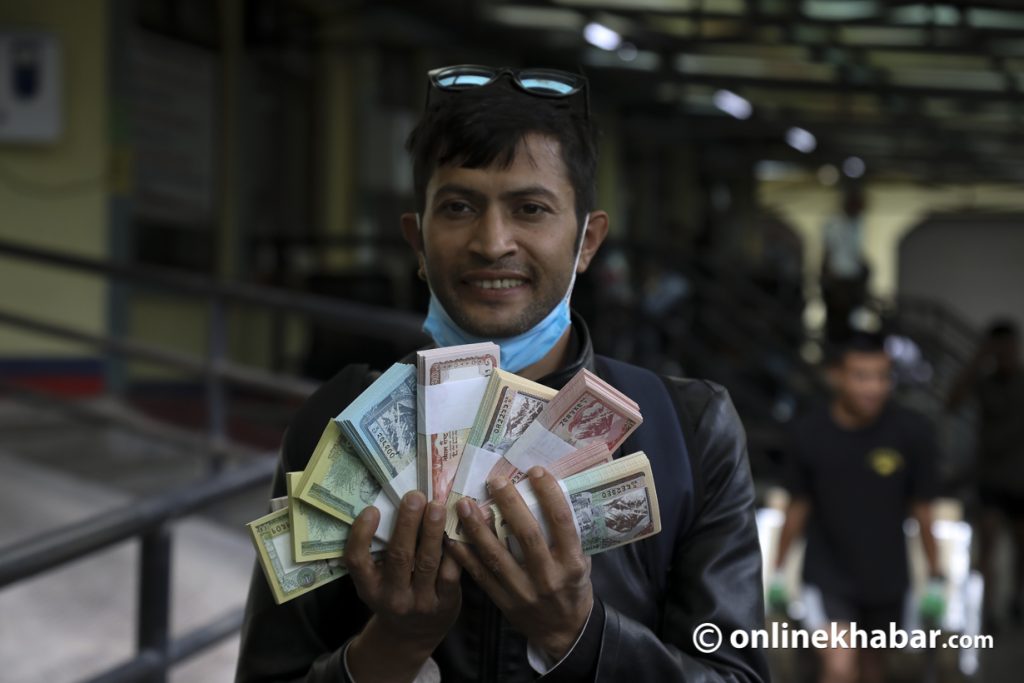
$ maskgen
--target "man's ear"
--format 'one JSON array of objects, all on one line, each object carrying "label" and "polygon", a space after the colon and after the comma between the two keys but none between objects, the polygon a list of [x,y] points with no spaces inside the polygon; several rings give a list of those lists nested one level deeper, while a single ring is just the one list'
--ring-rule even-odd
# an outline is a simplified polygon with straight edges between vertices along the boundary
[{"label": "man's ear", "polygon": [[400,221],[402,233],[405,240],[416,252],[421,253],[423,250],[423,241],[422,236],[417,219],[417,214],[411,212],[407,212],[400,215]]},{"label": "man's ear", "polygon": [[606,211],[591,211],[581,247],[577,273],[582,273],[586,271],[595,255],[607,236],[609,228],[609,219]]},{"label": "man's ear", "polygon": [[400,220],[402,233],[405,240],[415,252],[420,272],[424,272],[425,264],[424,244],[422,233],[416,213],[401,213]]}]

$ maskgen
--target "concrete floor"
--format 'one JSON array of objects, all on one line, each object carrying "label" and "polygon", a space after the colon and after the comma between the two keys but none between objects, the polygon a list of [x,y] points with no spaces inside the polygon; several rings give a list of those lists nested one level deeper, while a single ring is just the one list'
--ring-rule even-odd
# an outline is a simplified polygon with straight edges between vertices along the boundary
[{"label": "concrete floor", "polygon": [[[118,429],[85,425],[53,413],[9,403],[0,403],[0,547],[29,538],[202,477],[206,467],[203,459]],[[5,683],[69,682],[81,680],[116,665],[133,655],[138,556],[136,541],[120,545],[0,590],[0,655]],[[179,636],[243,604],[255,553],[242,525],[265,511],[266,491],[257,490],[174,525],[172,581],[172,631]],[[238,644],[236,636],[176,667],[170,679],[176,683],[209,683],[232,680]]]},{"label": "concrete floor", "polygon": [[[207,471],[203,457],[118,428],[81,422],[57,412],[0,398],[0,547],[89,517],[103,511],[201,479]],[[68,683],[92,676],[130,657],[133,652],[137,557],[136,543],[125,544],[0,590],[0,658],[3,683]],[[254,555],[243,524],[265,512],[267,491],[252,490],[175,525],[172,620],[174,633],[181,634],[243,604]],[[995,649],[982,655],[982,673],[974,679],[982,683],[1020,682],[1024,663],[1024,630],[1004,625],[995,635]],[[175,668],[171,679],[176,683],[213,683],[232,680],[238,645],[237,636]],[[777,682],[794,683],[791,653],[772,652]],[[912,656],[901,681],[921,680]],[[955,676],[942,676],[939,681],[962,680]],[[1010,554],[1002,552],[1004,566]]]}]

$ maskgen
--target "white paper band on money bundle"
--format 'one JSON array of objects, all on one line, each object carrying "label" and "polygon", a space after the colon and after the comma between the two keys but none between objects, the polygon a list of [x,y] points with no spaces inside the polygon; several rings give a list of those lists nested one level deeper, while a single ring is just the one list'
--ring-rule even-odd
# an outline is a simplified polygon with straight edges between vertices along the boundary
[{"label": "white paper band on money bundle", "polygon": [[461,495],[471,497],[478,501],[486,500],[489,496],[486,487],[486,479],[491,470],[501,459],[501,455],[467,443],[464,450],[452,491]]},{"label": "white paper band on money bundle", "polygon": [[574,446],[567,443],[535,420],[527,428],[520,437],[504,454],[505,459],[519,470],[525,472],[531,467],[538,465],[548,468],[555,462],[578,449]]},{"label": "white paper band on money bundle", "polygon": [[476,377],[467,379],[445,382],[434,385],[417,385],[417,423],[419,432],[425,434],[436,434],[456,430],[468,429],[472,426],[486,389],[489,377]]},{"label": "white paper band on money bundle", "polygon": [[399,498],[409,491],[416,489],[418,485],[417,472],[417,462],[414,460],[398,473],[398,475],[390,482],[393,488]]},{"label": "white paper band on money bundle", "polygon": [[[516,485],[528,508],[538,522],[541,531],[549,547],[553,544],[550,527],[536,495],[529,485],[528,479]],[[506,540],[509,549],[513,556],[520,562],[524,562],[524,556],[520,545],[515,536],[509,533]],[[579,535],[579,523],[573,508],[569,491],[564,481],[558,479],[558,484],[562,491],[565,500],[573,516],[573,523]]]},{"label": "white paper band on money bundle", "polygon": [[378,541],[386,543],[390,540],[397,514],[397,507],[393,501],[389,498],[384,490],[381,490],[373,501],[372,505],[377,508],[380,514],[378,526],[370,546]]}]

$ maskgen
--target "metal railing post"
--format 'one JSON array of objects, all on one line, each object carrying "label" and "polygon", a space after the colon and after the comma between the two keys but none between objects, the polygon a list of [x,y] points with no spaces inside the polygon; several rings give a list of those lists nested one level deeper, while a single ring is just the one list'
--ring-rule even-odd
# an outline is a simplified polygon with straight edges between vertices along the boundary
[{"label": "metal railing post", "polygon": [[171,534],[167,524],[161,524],[152,530],[141,536],[139,566],[139,587],[137,613],[137,647],[140,654],[153,653],[159,658],[159,669],[146,678],[147,683],[166,683],[169,660],[171,585]]},{"label": "metal railing post", "polygon": [[223,469],[225,462],[225,448],[227,441],[227,398],[224,381],[219,371],[227,355],[226,326],[224,300],[216,295],[210,298],[209,317],[209,331],[207,355],[207,368],[204,374],[208,412],[208,430],[209,446],[212,456],[209,462],[211,472],[218,472]]}]

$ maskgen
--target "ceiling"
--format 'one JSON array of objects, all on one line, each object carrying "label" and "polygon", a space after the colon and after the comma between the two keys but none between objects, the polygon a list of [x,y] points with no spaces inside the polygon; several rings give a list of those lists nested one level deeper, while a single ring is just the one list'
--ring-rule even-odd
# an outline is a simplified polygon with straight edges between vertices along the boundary
[{"label": "ceiling", "polygon": [[[590,79],[597,110],[614,110],[629,130],[660,145],[680,139],[735,146],[759,157],[799,163],[812,168],[859,156],[871,172],[939,181],[1024,181],[1024,0],[948,0],[941,2],[883,0],[454,0],[378,2],[334,4],[350,17],[359,11],[362,36],[395,42],[417,42],[469,55],[496,50],[519,57],[520,63],[582,68]],[[604,49],[588,43],[583,35],[592,22],[618,34]],[[715,105],[728,91],[751,105],[742,119]],[[794,126],[812,134],[815,148],[801,153],[785,143]]]}]

